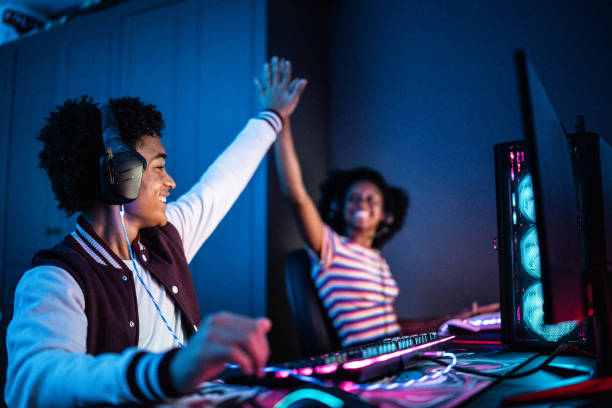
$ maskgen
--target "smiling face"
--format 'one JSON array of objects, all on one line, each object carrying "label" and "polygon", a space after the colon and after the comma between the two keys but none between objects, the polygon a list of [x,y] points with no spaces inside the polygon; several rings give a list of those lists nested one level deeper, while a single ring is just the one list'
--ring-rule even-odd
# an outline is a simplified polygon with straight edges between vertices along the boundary
[{"label": "smiling face", "polygon": [[376,184],[370,181],[363,180],[354,183],[347,191],[344,204],[344,211],[343,215],[347,230],[348,235],[350,235],[350,231],[361,232],[370,234],[374,234],[379,224],[384,218],[383,194]]},{"label": "smiling face", "polygon": [[162,226],[167,223],[166,212],[166,201],[171,189],[175,188],[175,183],[165,169],[166,153],[159,137],[152,135],[140,137],[135,150],[143,156],[147,161],[147,165],[146,169],[143,173],[139,195],[135,201],[125,205],[126,213],[130,218],[132,223],[137,224],[138,228],[142,228],[158,226]]}]

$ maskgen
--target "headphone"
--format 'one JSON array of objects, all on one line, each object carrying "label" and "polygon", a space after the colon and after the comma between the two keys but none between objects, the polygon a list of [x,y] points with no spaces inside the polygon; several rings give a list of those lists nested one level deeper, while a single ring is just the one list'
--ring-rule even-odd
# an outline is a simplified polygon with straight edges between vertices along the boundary
[{"label": "headphone", "polygon": [[130,203],[138,197],[142,179],[142,175],[147,166],[146,159],[136,151],[124,143],[121,139],[114,115],[109,105],[104,105],[100,110],[101,114],[103,139],[105,152],[100,159],[100,191],[102,202],[113,205],[121,205],[119,210],[123,229],[133,267],[138,278],[148,294],[167,329],[181,348],[185,347],[174,331],[169,325],[160,308],[143,279],[134,259],[132,248],[128,236],[125,225],[123,204]]},{"label": "headphone", "polygon": [[101,109],[102,132],[104,145],[104,152],[100,160],[100,195],[103,202],[113,205],[124,204],[134,201],[138,196],[142,179],[142,175],[147,166],[146,159],[135,150],[125,144],[121,139],[114,115],[109,105],[103,105]]}]

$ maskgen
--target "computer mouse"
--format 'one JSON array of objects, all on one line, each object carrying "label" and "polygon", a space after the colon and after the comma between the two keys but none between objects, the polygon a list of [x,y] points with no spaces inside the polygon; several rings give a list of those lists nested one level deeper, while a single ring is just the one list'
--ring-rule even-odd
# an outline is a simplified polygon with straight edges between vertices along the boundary
[{"label": "computer mouse", "polygon": [[284,407],[289,408],[329,408],[335,405],[329,405],[318,400],[310,398],[301,398],[303,399],[295,400]]},{"label": "computer mouse", "polygon": [[358,408],[369,408],[374,407],[357,396],[336,388],[312,388],[308,387],[297,390],[286,396],[275,406],[281,408],[345,408],[349,407]]}]

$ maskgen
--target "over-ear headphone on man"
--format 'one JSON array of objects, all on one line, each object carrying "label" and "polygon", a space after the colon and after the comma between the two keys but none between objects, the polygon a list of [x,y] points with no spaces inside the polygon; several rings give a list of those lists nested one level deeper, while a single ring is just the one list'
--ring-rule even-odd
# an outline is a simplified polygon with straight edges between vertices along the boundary
[{"label": "over-ear headphone on man", "polygon": [[135,200],[138,196],[142,180],[142,176],[147,164],[145,158],[122,141],[114,115],[109,105],[104,105],[101,109],[102,131],[105,151],[100,160],[100,191],[102,200],[108,204],[117,204],[121,205],[119,209],[123,230],[134,272],[152,301],[161,319],[176,342],[181,348],[185,346],[170,325],[161,310],[142,277],[141,272],[136,264],[131,244],[126,230],[123,205]]},{"label": "over-ear headphone on man", "polygon": [[124,143],[121,139],[114,115],[109,104],[101,107],[102,130],[104,146],[104,153],[100,159],[100,194],[103,202],[114,205],[125,204],[133,201],[138,197],[143,173],[147,166],[146,159],[136,151]]}]

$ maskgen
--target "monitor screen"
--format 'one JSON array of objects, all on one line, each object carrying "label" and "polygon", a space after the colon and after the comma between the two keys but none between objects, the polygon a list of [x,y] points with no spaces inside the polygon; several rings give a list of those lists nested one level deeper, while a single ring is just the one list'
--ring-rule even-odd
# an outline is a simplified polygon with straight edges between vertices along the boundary
[{"label": "monitor screen", "polygon": [[516,51],[515,58],[519,87],[519,94],[524,134],[527,148],[531,153],[527,159],[531,174],[530,182],[533,193],[534,216],[537,227],[534,231],[534,238],[539,244],[539,255],[544,303],[544,322],[549,324],[570,321],[582,321],[586,316],[586,306],[583,276],[583,262],[578,219],[577,198],[574,182],[571,152],[564,130],[535,71],[523,51]]}]

